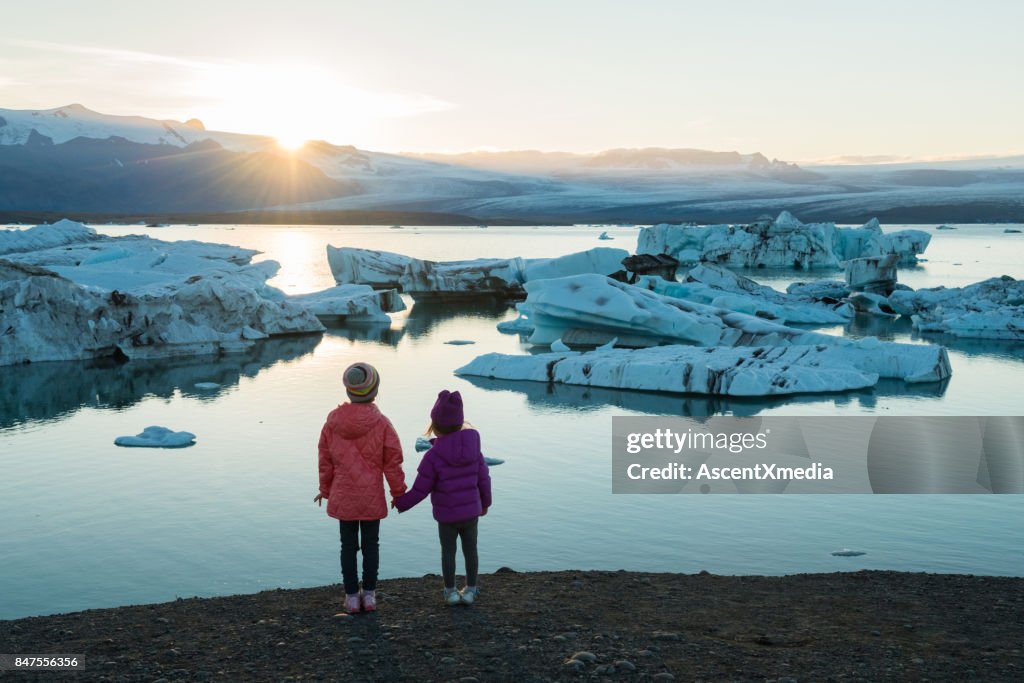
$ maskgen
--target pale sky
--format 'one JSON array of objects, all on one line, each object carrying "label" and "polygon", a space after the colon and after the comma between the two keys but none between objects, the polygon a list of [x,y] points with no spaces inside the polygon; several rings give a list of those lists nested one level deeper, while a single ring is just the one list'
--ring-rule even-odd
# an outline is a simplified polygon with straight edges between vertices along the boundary
[{"label": "pale sky", "polygon": [[388,1],[305,0],[271,1],[36,0],[4,3],[0,36],[0,109],[52,108],[76,102],[105,113],[202,120],[211,129],[270,134],[292,141],[316,137],[378,151],[465,151],[477,149],[534,149],[585,152],[617,147],[684,147],[751,152],[798,162],[844,155],[888,155],[917,158],[1024,153],[1024,3],[1017,0],[836,2],[723,0],[702,2],[640,0]]}]

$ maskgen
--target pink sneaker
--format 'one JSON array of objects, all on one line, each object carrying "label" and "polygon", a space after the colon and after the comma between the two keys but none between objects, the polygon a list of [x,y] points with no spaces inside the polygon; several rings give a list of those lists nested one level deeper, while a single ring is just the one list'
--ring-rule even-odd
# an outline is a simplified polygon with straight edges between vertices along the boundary
[{"label": "pink sneaker", "polygon": [[347,594],[344,603],[344,609],[349,614],[358,614],[361,610],[361,606],[360,595],[358,594]]},{"label": "pink sneaker", "polygon": [[364,612],[372,612],[376,610],[376,604],[375,591],[372,590],[362,592],[362,607]]}]

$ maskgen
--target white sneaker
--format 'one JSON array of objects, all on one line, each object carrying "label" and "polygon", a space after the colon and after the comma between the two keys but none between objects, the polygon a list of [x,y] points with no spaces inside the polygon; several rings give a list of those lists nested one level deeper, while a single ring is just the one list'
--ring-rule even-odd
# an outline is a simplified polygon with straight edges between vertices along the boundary
[{"label": "white sneaker", "polygon": [[462,602],[466,604],[473,604],[475,600],[479,595],[480,591],[478,587],[473,587],[467,586],[462,590],[461,597]]},{"label": "white sneaker", "polygon": [[444,588],[444,600],[447,605],[456,605],[460,603],[461,597],[459,592],[454,588]]}]

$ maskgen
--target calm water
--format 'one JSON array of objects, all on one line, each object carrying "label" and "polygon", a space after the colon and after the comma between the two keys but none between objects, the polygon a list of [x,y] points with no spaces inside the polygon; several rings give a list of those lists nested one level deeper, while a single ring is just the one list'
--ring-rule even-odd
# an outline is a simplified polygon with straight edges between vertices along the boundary
[{"label": "calm water", "polygon": [[[337,525],[310,501],[317,491],[316,442],[324,417],[342,397],[340,369],[357,358],[376,364],[384,376],[379,401],[402,435],[408,476],[420,458],[412,448],[439,388],[462,390],[468,417],[482,432],[486,454],[507,459],[493,471],[496,505],[481,526],[481,561],[484,572],[506,565],[519,569],[597,568],[660,571],[775,574],[867,568],[1024,575],[1024,496],[612,496],[610,472],[611,416],[627,414],[1023,414],[1024,343],[955,343],[950,350],[955,375],[943,386],[911,389],[892,381],[870,391],[791,401],[733,401],[561,387],[552,393],[544,385],[465,381],[451,371],[481,352],[523,353],[519,338],[496,333],[496,322],[515,316],[511,308],[415,306],[386,327],[330,331],[321,337],[270,341],[241,356],[122,365],[48,364],[0,369],[0,518],[0,618],[172,599],[337,582]],[[293,294],[332,285],[323,250],[326,243],[386,249],[437,260],[489,256],[553,256],[597,245],[635,248],[635,228],[411,228],[208,226],[147,229],[154,237],[224,242],[259,249],[284,265],[274,284]],[[901,272],[901,280],[915,287],[964,284],[1002,273],[1024,278],[1024,235],[1002,234],[1003,226],[964,226],[958,231],[936,231],[925,265]],[[439,572],[436,530],[426,503],[406,515],[388,517],[382,528],[382,575],[389,577]],[[171,451],[115,448],[113,439],[154,424],[193,431],[199,440],[193,448]],[[906,325],[863,320],[833,332],[917,342]],[[805,274],[756,272],[755,278],[780,288]],[[205,380],[223,384],[217,392],[199,392],[192,385]],[[831,557],[842,546],[864,550],[863,557]],[[103,228],[112,235],[139,232],[142,228]],[[453,339],[475,340],[474,346],[445,345]],[[602,229],[617,239],[598,243]]]}]

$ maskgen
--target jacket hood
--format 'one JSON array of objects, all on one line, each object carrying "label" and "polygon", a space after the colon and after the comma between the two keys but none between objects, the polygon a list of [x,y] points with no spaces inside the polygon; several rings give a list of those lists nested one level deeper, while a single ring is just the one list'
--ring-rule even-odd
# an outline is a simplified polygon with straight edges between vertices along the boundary
[{"label": "jacket hood", "polygon": [[459,431],[437,437],[434,442],[433,449],[442,461],[453,466],[462,466],[473,462],[481,456],[479,432],[473,429],[464,429]]},{"label": "jacket hood", "polygon": [[341,436],[346,439],[356,439],[368,433],[383,418],[375,403],[342,403],[332,414],[333,429]]}]

